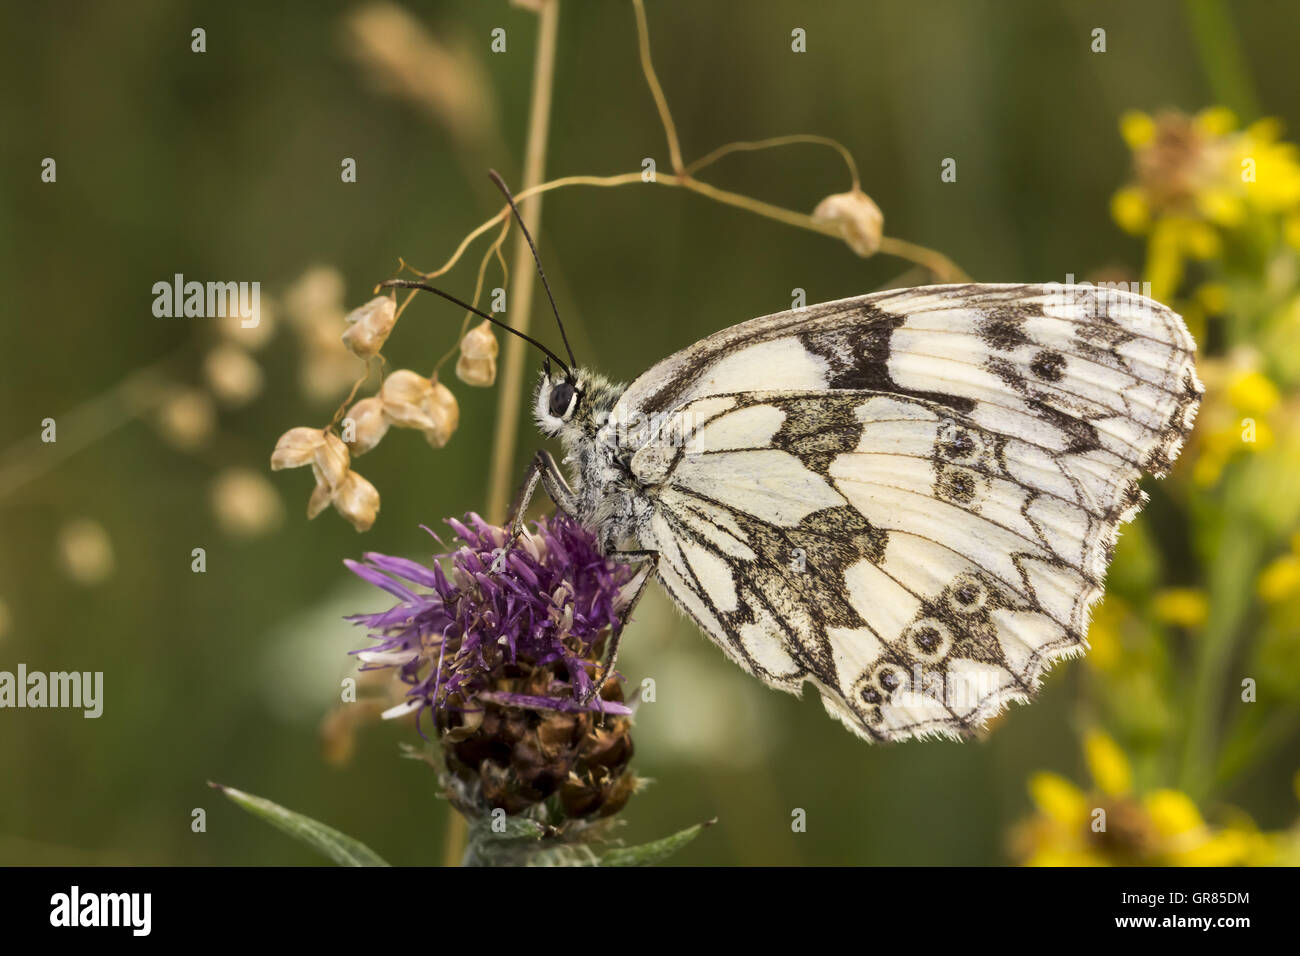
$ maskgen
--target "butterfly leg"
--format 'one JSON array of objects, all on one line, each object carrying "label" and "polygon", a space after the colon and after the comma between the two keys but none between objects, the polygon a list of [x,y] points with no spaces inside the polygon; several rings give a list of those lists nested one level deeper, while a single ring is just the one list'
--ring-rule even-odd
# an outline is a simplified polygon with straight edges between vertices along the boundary
[{"label": "butterfly leg", "polygon": [[635,577],[628,583],[635,587],[635,591],[620,616],[619,625],[611,632],[610,643],[605,662],[600,666],[598,677],[580,702],[585,705],[597,695],[614,670],[624,628],[645,592],[647,585],[653,576],[654,560],[659,556],[656,551],[639,550],[635,551],[611,551],[606,557],[615,562],[642,565],[638,571],[639,579]]},{"label": "butterfly leg", "polygon": [[524,530],[524,516],[540,482],[544,490],[563,514],[572,515],[576,509],[576,497],[551,454],[544,450],[538,450],[533,457],[523,483],[510,508],[506,523],[511,532],[509,539],[499,551],[491,567],[492,573],[499,573],[504,567],[505,557]]}]

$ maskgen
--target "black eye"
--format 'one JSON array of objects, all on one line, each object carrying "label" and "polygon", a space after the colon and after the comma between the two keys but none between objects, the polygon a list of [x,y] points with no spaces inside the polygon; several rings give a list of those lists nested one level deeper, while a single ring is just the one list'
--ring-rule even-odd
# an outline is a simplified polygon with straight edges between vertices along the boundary
[{"label": "black eye", "polygon": [[575,392],[575,386],[570,382],[566,380],[553,387],[549,401],[549,411],[553,417],[563,419],[568,411],[573,400]]}]

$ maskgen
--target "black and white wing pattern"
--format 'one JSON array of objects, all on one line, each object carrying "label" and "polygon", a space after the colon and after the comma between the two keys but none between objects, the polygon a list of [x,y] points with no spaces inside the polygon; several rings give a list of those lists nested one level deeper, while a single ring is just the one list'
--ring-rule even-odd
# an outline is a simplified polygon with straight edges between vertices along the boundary
[{"label": "black and white wing pattern", "polygon": [[1194,344],[1179,316],[1147,298],[1115,290],[1079,303],[1050,286],[962,285],[892,291],[753,320],[720,332],[661,363],[628,388],[610,420],[636,434],[631,471],[654,494],[640,543],[658,554],[657,573],[671,595],[732,659],[771,686],[798,693],[806,681],[818,687],[828,711],[865,739],[892,740],[927,734],[965,736],[1012,700],[1030,697],[1053,660],[1084,653],[1090,607],[1099,596],[1119,526],[1142,506],[1139,475],[1166,473],[1192,424],[1202,388],[1194,373]]}]

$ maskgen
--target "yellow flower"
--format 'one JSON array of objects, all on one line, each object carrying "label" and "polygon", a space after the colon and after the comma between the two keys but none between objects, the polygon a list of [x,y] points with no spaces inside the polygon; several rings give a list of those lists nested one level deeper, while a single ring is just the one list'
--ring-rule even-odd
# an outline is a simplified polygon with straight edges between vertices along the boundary
[{"label": "yellow flower", "polygon": [[1189,796],[1177,790],[1161,789],[1147,796],[1143,802],[1152,822],[1160,835],[1167,837],[1177,837],[1201,827],[1205,824],[1199,810]]},{"label": "yellow flower", "polygon": [[1153,142],[1156,136],[1156,124],[1150,115],[1139,111],[1131,110],[1122,114],[1120,118],[1120,133],[1130,149],[1135,150],[1148,146]]},{"label": "yellow flower", "polygon": [[1241,373],[1234,377],[1228,387],[1228,399],[1239,412],[1248,415],[1258,415],[1267,413],[1277,406],[1280,401],[1280,393],[1276,386],[1266,375],[1256,370],[1249,370]]},{"label": "yellow flower", "polygon": [[1192,588],[1168,588],[1160,591],[1153,597],[1152,608],[1156,618],[1165,623],[1188,628],[1196,628],[1203,625],[1208,615],[1208,599],[1202,591]]},{"label": "yellow flower", "polygon": [[1120,189],[1111,198],[1111,214],[1116,223],[1127,232],[1137,235],[1145,234],[1151,225],[1151,210],[1145,195],[1138,187],[1129,186]]},{"label": "yellow flower", "polygon": [[1059,775],[1048,772],[1041,772],[1034,775],[1029,782],[1029,789],[1031,798],[1040,811],[1052,821],[1069,826],[1082,823],[1086,820],[1088,808],[1086,795],[1074,783]]},{"label": "yellow flower", "polygon": [[1275,212],[1293,209],[1300,201],[1300,154],[1294,144],[1275,142],[1279,130],[1276,125],[1256,124],[1234,142],[1225,166],[1225,173],[1238,178],[1244,196],[1253,205],[1265,212]]},{"label": "yellow flower", "polygon": [[[1092,792],[1084,791],[1069,780],[1054,773],[1040,772],[1031,776],[1028,789],[1037,813],[1011,830],[1011,853],[1026,866],[1132,865],[1194,866],[1273,865],[1283,856],[1286,833],[1262,833],[1244,812],[1228,810],[1219,826],[1208,823],[1190,796],[1176,789],[1159,789],[1135,797],[1131,765],[1124,753],[1107,734],[1093,730],[1084,737],[1085,756],[1096,785]],[[1300,796],[1300,775],[1295,783]]]},{"label": "yellow flower", "polygon": [[1248,210],[1243,197],[1235,194],[1233,190],[1220,187],[1208,187],[1196,195],[1195,200],[1197,211],[1208,220],[1216,225],[1230,229],[1240,225],[1246,219]]},{"label": "yellow flower", "polygon": [[1112,738],[1100,731],[1092,730],[1085,735],[1084,742],[1085,757],[1091,774],[1099,789],[1108,796],[1114,797],[1125,796],[1132,791],[1132,771],[1127,759],[1122,751]]},{"label": "yellow flower", "polygon": [[1271,603],[1279,602],[1300,592],[1300,558],[1293,554],[1287,554],[1273,561],[1262,571],[1257,582],[1257,591],[1262,600]]},{"label": "yellow flower", "polygon": [[1223,137],[1237,128],[1238,122],[1236,115],[1229,109],[1225,107],[1209,107],[1199,111],[1194,120],[1195,126],[1208,137]]}]

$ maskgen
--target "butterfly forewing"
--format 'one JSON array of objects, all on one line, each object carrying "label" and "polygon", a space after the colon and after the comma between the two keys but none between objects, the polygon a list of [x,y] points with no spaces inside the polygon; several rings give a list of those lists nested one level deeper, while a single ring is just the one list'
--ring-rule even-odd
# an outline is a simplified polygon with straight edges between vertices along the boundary
[{"label": "butterfly forewing", "polygon": [[661,363],[629,387],[611,418],[626,431],[633,478],[648,491],[652,507],[640,533],[642,547],[658,552],[657,573],[672,596],[733,659],[769,685],[797,692],[805,681],[816,684],[830,712],[870,740],[969,732],[1011,700],[1030,696],[1052,660],[1084,651],[1089,610],[1099,595],[1118,526],[1141,507],[1140,474],[1166,472],[1191,425],[1201,388],[1193,367],[1194,344],[1177,315],[1148,299],[1121,291],[1078,301],[1049,287],[972,285],[889,292],[757,319],[718,333]]}]

